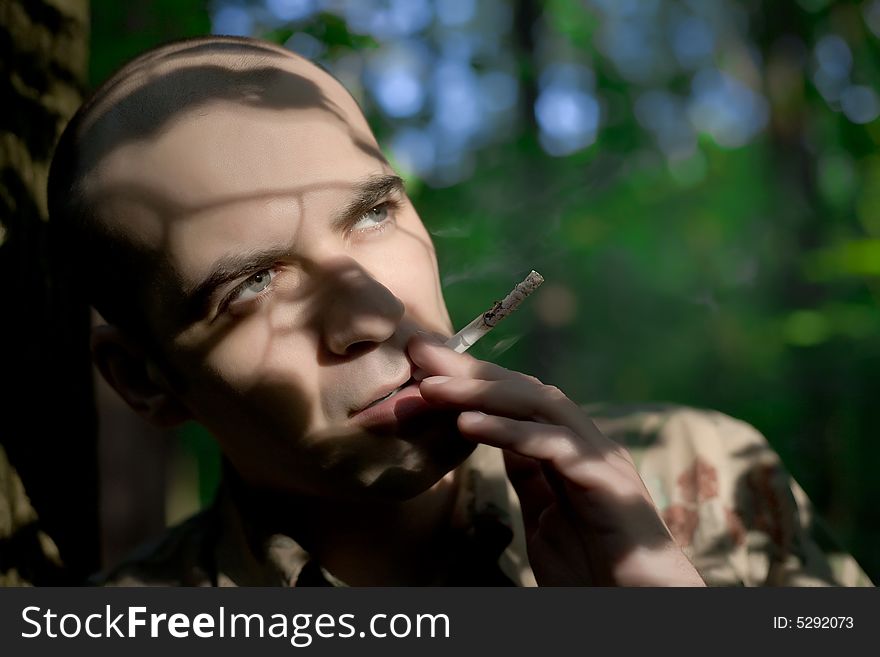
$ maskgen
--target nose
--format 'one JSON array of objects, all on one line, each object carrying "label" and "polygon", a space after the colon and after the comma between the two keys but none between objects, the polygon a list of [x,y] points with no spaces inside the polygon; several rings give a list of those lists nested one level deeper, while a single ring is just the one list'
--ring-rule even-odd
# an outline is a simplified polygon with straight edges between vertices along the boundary
[{"label": "nose", "polygon": [[329,351],[340,356],[350,355],[356,351],[384,342],[394,335],[405,313],[405,305],[390,290],[354,262],[337,269],[332,276],[333,283],[328,290],[326,310],[323,314],[323,339]]}]

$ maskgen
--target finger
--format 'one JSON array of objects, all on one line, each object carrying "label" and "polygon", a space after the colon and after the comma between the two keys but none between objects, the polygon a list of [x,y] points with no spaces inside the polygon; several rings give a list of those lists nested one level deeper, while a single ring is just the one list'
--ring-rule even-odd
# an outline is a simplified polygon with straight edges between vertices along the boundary
[{"label": "finger", "polygon": [[555,497],[545,478],[539,461],[519,455],[513,452],[504,450],[503,454],[507,475],[519,499],[524,524],[527,536],[532,536],[537,532],[540,525],[540,517],[545,508],[555,501]]},{"label": "finger", "polygon": [[567,427],[523,420],[469,411],[460,414],[457,423],[459,431],[464,437],[497,447],[515,454],[547,463],[554,472],[581,489],[625,494],[642,492],[635,484],[631,473],[611,463],[601,451],[575,434]]},{"label": "finger", "polygon": [[551,462],[564,466],[567,462],[597,456],[588,452],[588,446],[567,427],[511,418],[479,412],[468,411],[460,414],[457,423],[460,433],[464,436],[514,453],[528,458]]},{"label": "finger", "polygon": [[428,402],[456,407],[465,410],[476,410],[491,414],[521,419],[528,419],[566,426],[584,439],[595,444],[596,450],[615,450],[618,445],[603,435],[585,412],[555,387],[535,384],[522,379],[514,380],[488,381],[465,378],[441,377],[434,376],[423,380],[420,385],[421,396]]},{"label": "finger", "polygon": [[502,367],[490,362],[479,360],[468,354],[458,353],[446,346],[426,337],[416,334],[409,342],[407,348],[410,357],[425,376],[440,375],[461,377],[488,380],[500,380],[507,379],[526,380],[540,385],[539,380],[534,377]]}]

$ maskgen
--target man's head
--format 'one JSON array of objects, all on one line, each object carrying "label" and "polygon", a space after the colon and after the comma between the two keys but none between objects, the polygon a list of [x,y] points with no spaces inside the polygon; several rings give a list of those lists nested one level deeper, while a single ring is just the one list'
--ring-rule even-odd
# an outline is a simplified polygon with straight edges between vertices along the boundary
[{"label": "man's head", "polygon": [[351,496],[365,490],[402,498],[426,489],[467,454],[469,447],[454,431],[453,415],[421,412],[401,425],[357,411],[410,377],[405,343],[418,328],[445,334],[451,333],[430,238],[350,94],[326,72],[276,46],[243,39],[214,37],[169,45],[138,58],[111,78],[76,115],[59,145],[49,182],[51,219],[62,228],[75,270],[108,325],[95,330],[92,351],[103,374],[128,403],[151,421],[170,425],[190,417],[201,422],[216,436],[228,458],[246,480],[258,486],[324,496]]}]

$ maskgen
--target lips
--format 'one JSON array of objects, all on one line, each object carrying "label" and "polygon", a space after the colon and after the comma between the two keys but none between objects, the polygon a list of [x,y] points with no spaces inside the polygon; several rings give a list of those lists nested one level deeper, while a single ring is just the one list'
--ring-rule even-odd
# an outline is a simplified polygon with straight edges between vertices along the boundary
[{"label": "lips", "polygon": [[350,416],[350,422],[363,427],[386,427],[391,428],[399,426],[404,421],[429,409],[429,405],[421,396],[419,389],[419,383],[411,378],[404,384],[393,389]]},{"label": "lips", "polygon": [[378,404],[390,398],[412,382],[412,378],[406,382],[373,402],[372,402],[365,408],[369,408]]},{"label": "lips", "polygon": [[365,406],[355,411],[351,415],[353,416],[382,402],[390,398],[398,393],[405,387],[412,383],[414,379],[410,378],[398,385],[384,392],[381,392],[376,399]]}]

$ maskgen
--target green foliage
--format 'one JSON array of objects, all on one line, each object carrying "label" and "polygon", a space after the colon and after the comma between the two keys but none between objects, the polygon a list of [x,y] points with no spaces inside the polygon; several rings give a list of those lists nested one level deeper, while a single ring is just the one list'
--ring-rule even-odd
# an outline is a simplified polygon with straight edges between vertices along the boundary
[{"label": "green foliage", "polygon": [[296,32],[305,33],[319,40],[327,49],[327,55],[331,58],[352,50],[360,50],[376,48],[378,44],[372,37],[352,33],[343,19],[336,15],[326,12],[320,12],[295,29],[289,26],[283,26],[263,32],[260,37],[283,46]]},{"label": "green foliage", "polygon": [[89,81],[92,87],[96,87],[125,62],[143,52],[162,43],[176,39],[203,35],[211,31],[207,0],[152,0],[148,2],[119,2],[111,0],[91,0],[91,52],[89,72]]},{"label": "green foliage", "polygon": [[201,425],[194,423],[188,423],[178,430],[178,434],[181,449],[194,460],[198,469],[198,487],[199,501],[202,506],[208,506],[213,499],[217,488],[220,482],[221,456],[216,443],[210,433]]}]

